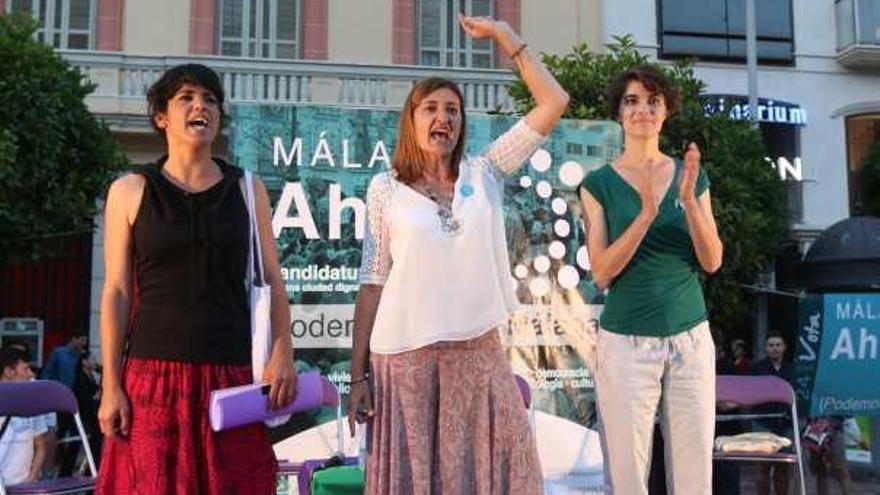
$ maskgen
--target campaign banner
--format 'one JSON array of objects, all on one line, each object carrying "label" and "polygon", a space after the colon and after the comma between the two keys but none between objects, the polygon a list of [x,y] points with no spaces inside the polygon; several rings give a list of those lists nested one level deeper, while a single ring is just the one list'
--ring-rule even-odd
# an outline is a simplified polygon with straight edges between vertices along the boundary
[{"label": "campaign banner", "polygon": [[[332,379],[344,396],[348,391],[352,339],[354,330],[353,314],[366,218],[366,189],[374,174],[389,170],[399,119],[398,111],[312,106],[237,104],[230,109],[229,146],[231,162],[256,172],[267,186],[273,211],[272,224],[292,318],[291,329],[299,371],[318,370]],[[538,423],[559,421],[557,432],[594,427],[596,419],[592,373],[593,345],[602,299],[591,277],[577,189],[585,174],[607,163],[620,152],[620,128],[615,122],[561,121],[545,144],[505,183],[504,213],[511,272],[522,309],[512,315],[500,333],[515,373],[525,378],[533,389],[533,405],[540,414]],[[476,155],[517,122],[517,116],[468,115],[466,153]],[[312,422],[301,420],[294,433],[333,419],[338,411],[321,411]],[[591,450],[574,445],[574,456]]]},{"label": "campaign banner", "polygon": [[880,294],[827,294],[820,296],[810,296],[801,303],[801,331],[799,339],[797,362],[798,368],[798,396],[810,416],[880,416],[880,361],[878,357],[880,334]]}]

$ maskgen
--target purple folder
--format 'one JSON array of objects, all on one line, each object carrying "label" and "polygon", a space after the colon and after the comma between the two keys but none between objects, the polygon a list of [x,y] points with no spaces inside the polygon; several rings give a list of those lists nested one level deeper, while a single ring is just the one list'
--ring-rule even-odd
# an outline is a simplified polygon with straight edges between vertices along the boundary
[{"label": "purple folder", "polygon": [[337,403],[335,387],[317,372],[299,373],[296,399],[285,407],[275,410],[270,409],[268,399],[269,385],[257,383],[212,391],[208,411],[213,431],[221,431],[244,425],[256,423],[277,417],[318,408],[325,405],[331,406]]}]

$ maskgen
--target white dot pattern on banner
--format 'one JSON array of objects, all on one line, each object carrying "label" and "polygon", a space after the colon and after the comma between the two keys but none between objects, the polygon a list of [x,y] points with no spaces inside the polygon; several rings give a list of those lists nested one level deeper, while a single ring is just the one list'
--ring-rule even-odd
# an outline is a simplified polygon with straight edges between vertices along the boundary
[{"label": "white dot pattern on banner", "polygon": [[562,219],[558,219],[554,224],[554,231],[558,237],[567,237],[570,232],[570,225],[568,221]]},{"label": "white dot pattern on banner", "polygon": [[514,273],[517,278],[521,279],[525,279],[528,275],[528,269],[525,265],[521,264],[518,264],[514,269]]},{"label": "white dot pattern on banner", "polygon": [[542,297],[546,295],[550,292],[550,285],[549,280],[543,277],[539,277],[531,280],[529,284],[529,289],[532,295],[536,297]]},{"label": "white dot pattern on banner", "polygon": [[522,176],[519,181],[521,187],[523,188],[527,188],[531,187],[532,183],[532,181],[531,177],[527,176]]},{"label": "white dot pattern on banner", "polygon": [[578,285],[580,278],[576,268],[570,265],[566,265],[560,269],[557,275],[557,279],[561,287],[568,289],[574,288]]},{"label": "white dot pattern on banner", "polygon": [[570,187],[577,187],[583,179],[584,175],[584,171],[582,166],[580,163],[573,161],[566,161],[560,168],[558,173],[559,177],[563,184]]},{"label": "white dot pattern on banner", "polygon": [[551,257],[555,259],[561,259],[565,256],[566,250],[565,245],[560,241],[556,240],[551,242],[548,248],[548,251]]},{"label": "white dot pattern on banner", "polygon": [[536,271],[540,273],[545,273],[549,270],[550,266],[550,261],[548,257],[542,255],[535,258],[533,262],[533,265]]},{"label": "white dot pattern on banner", "polygon": [[551,196],[552,192],[552,187],[550,183],[544,180],[542,180],[537,183],[536,188],[536,193],[542,198],[547,198]]},{"label": "white dot pattern on banner", "polygon": [[567,204],[565,200],[558,197],[553,199],[551,203],[551,207],[554,213],[558,215],[562,215],[566,213],[567,209]]},{"label": "white dot pattern on banner", "polygon": [[576,260],[579,266],[585,270],[590,270],[591,265],[587,248],[585,246],[581,246],[578,250],[576,254]]},{"label": "white dot pattern on banner", "polygon": [[543,172],[547,171],[550,167],[552,161],[550,153],[544,149],[539,149],[531,156],[530,161],[531,167],[535,170],[539,172]]}]

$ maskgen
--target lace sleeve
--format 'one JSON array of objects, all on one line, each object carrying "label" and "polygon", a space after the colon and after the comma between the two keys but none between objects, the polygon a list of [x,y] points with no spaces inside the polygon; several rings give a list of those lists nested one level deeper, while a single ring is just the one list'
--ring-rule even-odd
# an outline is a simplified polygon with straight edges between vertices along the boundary
[{"label": "lace sleeve", "polygon": [[520,119],[516,124],[490,144],[482,155],[489,161],[489,173],[497,179],[501,180],[517,171],[524,161],[530,157],[548,138],[542,135],[528,126],[524,119]]},{"label": "lace sleeve", "polygon": [[387,221],[387,210],[391,200],[393,184],[389,173],[381,173],[374,176],[368,188],[366,201],[367,217],[365,232],[362,244],[362,257],[359,278],[360,284],[371,284],[384,285],[391,267],[391,259],[389,249],[389,231]]}]

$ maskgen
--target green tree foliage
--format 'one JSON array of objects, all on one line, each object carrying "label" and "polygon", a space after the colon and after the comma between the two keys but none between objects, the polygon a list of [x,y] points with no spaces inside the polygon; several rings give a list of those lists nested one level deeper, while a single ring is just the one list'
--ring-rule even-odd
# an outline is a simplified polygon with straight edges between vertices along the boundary
[{"label": "green tree foliage", "polygon": [[83,74],[68,64],[50,47],[35,40],[33,34],[37,26],[28,16],[0,14],[0,149],[0,264],[23,258],[33,258],[50,254],[55,243],[47,241],[65,233],[91,231],[96,210],[95,199],[101,194],[116,171],[124,165],[124,157],[118,152],[107,128],[93,117],[82,100],[95,88],[84,80]]},{"label": "green tree foliage", "polygon": [[864,213],[868,215],[880,217],[880,140],[876,140],[873,144],[868,154],[862,162],[858,175],[858,180],[862,187],[863,207]]},{"label": "green tree foliage", "polygon": [[[717,114],[707,116],[700,95],[706,85],[693,74],[693,61],[683,60],[661,67],[680,89],[683,97],[683,110],[665,124],[660,148],[670,156],[682,158],[687,142],[696,142],[701,149],[702,161],[712,183],[713,208],[725,250],[723,267],[719,272],[704,281],[711,321],[729,333],[750,333],[754,300],[742,286],[754,284],[762,271],[767,269],[778,253],[787,228],[784,184],[766,160],[760,134],[750,123],[730,119],[727,115]],[[572,98],[565,118],[614,120],[618,117],[609,113],[606,102],[606,89],[614,76],[624,70],[648,62],[647,57],[638,51],[631,36],[616,37],[605,54],[592,52],[583,44],[574,47],[572,52],[564,56],[543,55],[544,62]],[[517,81],[510,92],[521,113],[535,105],[522,81]]]}]

